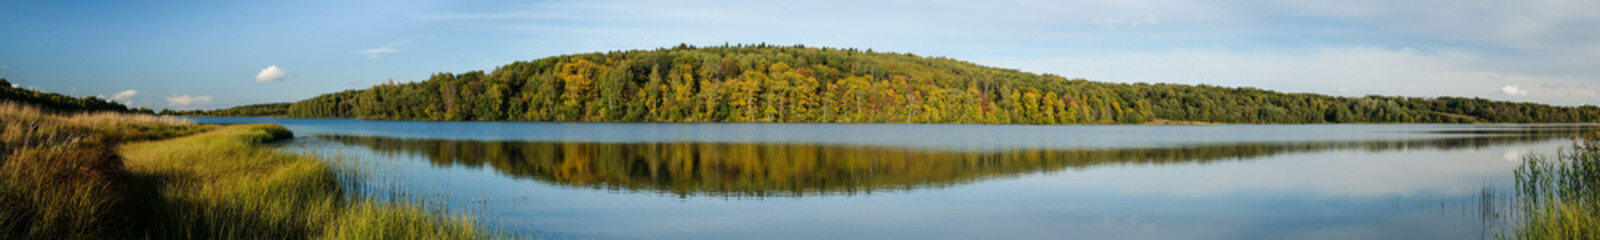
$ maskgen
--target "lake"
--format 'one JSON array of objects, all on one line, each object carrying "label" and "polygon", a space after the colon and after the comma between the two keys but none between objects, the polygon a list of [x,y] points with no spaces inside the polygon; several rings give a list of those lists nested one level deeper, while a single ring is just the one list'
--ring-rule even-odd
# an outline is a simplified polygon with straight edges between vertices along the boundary
[{"label": "lake", "polygon": [[328,119],[194,117],[200,123],[278,123],[296,132],[296,139],[279,145],[284,150],[322,155],[362,169],[361,190],[423,200],[454,213],[471,213],[503,231],[549,239],[1062,239],[1465,239],[1492,238],[1501,227],[1500,200],[1512,197],[1512,173],[1526,153],[1551,154],[1570,144],[1573,133],[1598,129],[1596,125],[1545,124],[1446,125],[1442,124],[1364,125],[1067,126],[854,124],[694,124],[610,123],[430,122]]}]

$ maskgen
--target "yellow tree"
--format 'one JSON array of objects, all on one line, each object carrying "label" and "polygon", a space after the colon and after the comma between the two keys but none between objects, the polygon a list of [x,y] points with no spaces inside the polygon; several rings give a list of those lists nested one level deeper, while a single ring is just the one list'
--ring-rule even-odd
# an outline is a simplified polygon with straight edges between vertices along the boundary
[{"label": "yellow tree", "polygon": [[674,74],[671,83],[670,103],[668,108],[668,118],[672,121],[683,121],[686,117],[682,115],[686,108],[690,108],[693,103],[695,76],[692,65],[686,64],[680,64],[672,70]]},{"label": "yellow tree", "polygon": [[1020,119],[1017,118],[1022,109],[1021,104],[1021,100],[1022,96],[1021,92],[1013,88],[1007,96],[1006,96],[1002,110],[1008,114],[1001,116],[1003,117],[1008,117],[1001,122],[1010,123],[1021,123]]},{"label": "yellow tree", "polygon": [[786,121],[809,121],[813,119],[811,111],[818,105],[815,94],[818,87],[816,79],[805,75],[783,63],[779,62],[768,68],[776,83],[773,90],[778,92],[782,95],[778,101],[780,118]]},{"label": "yellow tree", "polygon": [[716,119],[717,110],[721,105],[723,94],[723,88],[727,82],[714,82],[707,79],[702,79],[699,81],[701,89],[697,96],[701,104],[696,107],[700,109],[695,113],[697,121],[717,121],[723,119]]},{"label": "yellow tree", "polygon": [[927,101],[922,104],[921,114],[921,118],[920,122],[929,123],[946,123],[945,108],[951,107],[949,102],[959,97],[950,94],[953,91],[942,88],[934,87],[926,96]]},{"label": "yellow tree", "polygon": [[1023,95],[1021,100],[1025,119],[1022,122],[1033,124],[1041,123],[1040,118],[1040,100],[1041,96],[1036,89],[1029,87]]},{"label": "yellow tree", "polygon": [[641,106],[634,106],[646,108],[647,121],[661,121],[661,115],[660,104],[666,91],[663,82],[659,73],[659,66],[652,66],[646,81],[645,86],[639,89],[634,101],[642,102]]},{"label": "yellow tree", "polygon": [[758,71],[745,71],[739,78],[733,81],[733,88],[729,94],[730,118],[735,121],[744,122],[753,121],[756,113],[758,99],[757,99],[760,89],[760,83],[766,80],[766,75]]},{"label": "yellow tree", "polygon": [[1042,109],[1041,111],[1043,115],[1041,121],[1046,124],[1059,124],[1059,118],[1056,116],[1062,107],[1059,97],[1055,92],[1051,91],[1046,93],[1042,100]]},{"label": "yellow tree", "polygon": [[557,116],[558,120],[579,120],[578,117],[581,116],[582,104],[595,97],[596,93],[595,88],[595,81],[594,77],[597,72],[601,71],[600,66],[586,59],[578,58],[573,58],[572,60],[559,64],[559,71],[556,77],[563,82],[565,91],[561,94],[563,102],[563,111]]},{"label": "yellow tree", "polygon": [[818,118],[815,113],[820,103],[817,93],[818,86],[818,82],[816,78],[802,75],[795,73],[785,74],[792,78],[794,82],[791,87],[792,93],[790,94],[792,100],[790,113],[794,116],[790,118],[802,121],[812,121]]},{"label": "yellow tree", "polygon": [[961,121],[964,123],[988,123],[985,112],[989,110],[986,104],[987,100],[982,92],[979,90],[975,81],[970,81],[965,91],[962,99],[967,100],[962,104],[971,109],[961,113],[962,117]]},{"label": "yellow tree", "polygon": [[778,122],[782,122],[786,119],[783,110],[787,110],[787,98],[786,94],[791,93],[789,79],[794,78],[785,74],[799,75],[790,71],[789,66],[780,62],[772,65],[766,69],[770,76],[763,82],[762,105],[762,121]]},{"label": "yellow tree", "polygon": [[898,112],[904,110],[904,105],[902,105],[904,98],[893,86],[897,86],[888,79],[884,79],[877,82],[873,89],[877,90],[880,94],[873,95],[878,99],[873,105],[873,118],[875,122],[887,122],[892,121],[892,118],[896,116]]},{"label": "yellow tree", "polygon": [[835,82],[836,86],[841,89],[841,94],[836,99],[840,99],[839,104],[844,106],[839,107],[839,114],[842,121],[847,122],[862,122],[866,110],[867,98],[871,87],[869,81],[871,81],[871,77],[854,76],[850,76]]}]

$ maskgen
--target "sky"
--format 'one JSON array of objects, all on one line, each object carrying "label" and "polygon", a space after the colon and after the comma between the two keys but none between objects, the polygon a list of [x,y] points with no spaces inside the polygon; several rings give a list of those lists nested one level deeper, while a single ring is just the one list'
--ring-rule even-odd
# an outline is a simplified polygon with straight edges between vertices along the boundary
[{"label": "sky", "polygon": [[1344,96],[1391,95],[1425,97],[1460,96],[1572,106],[1600,103],[1600,13],[1600,1],[1528,0],[1429,0],[1145,1],[1141,0],[1073,1],[996,0],[984,1],[667,1],[663,0],[505,1],[23,1],[0,1],[0,76],[19,86],[78,96],[95,96],[151,109],[213,109],[249,104],[296,101],[331,92],[369,87],[376,83],[420,81],[437,72],[488,71],[508,63],[565,54],[692,45],[756,44],[823,46],[950,57],[989,66],[1108,82],[1206,84]]}]

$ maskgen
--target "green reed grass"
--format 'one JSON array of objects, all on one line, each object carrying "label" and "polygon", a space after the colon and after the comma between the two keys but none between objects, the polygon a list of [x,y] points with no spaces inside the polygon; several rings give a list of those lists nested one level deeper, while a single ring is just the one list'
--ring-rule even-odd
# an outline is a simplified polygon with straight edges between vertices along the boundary
[{"label": "green reed grass", "polygon": [[1525,239],[1600,239],[1600,133],[1592,133],[1576,141],[1571,149],[1559,152],[1553,159],[1540,156],[1528,156],[1524,158],[1524,164],[1515,171],[1518,195],[1518,203],[1513,210],[1519,213],[1515,223],[1517,227],[1510,238]]}]

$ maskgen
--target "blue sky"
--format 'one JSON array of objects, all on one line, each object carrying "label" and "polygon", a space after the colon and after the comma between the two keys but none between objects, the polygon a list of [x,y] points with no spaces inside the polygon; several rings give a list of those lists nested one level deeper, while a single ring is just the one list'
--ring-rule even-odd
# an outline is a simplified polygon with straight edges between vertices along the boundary
[{"label": "blue sky", "polygon": [[703,45],[742,43],[846,47],[950,57],[992,66],[1111,82],[1157,82],[1255,87],[1283,91],[1343,95],[1468,96],[1563,105],[1600,104],[1600,13],[1600,1],[1377,1],[1041,1],[1019,0],[973,1],[655,1],[358,1],[191,1],[141,2],[0,1],[0,76],[18,85],[77,96],[99,96],[154,109],[206,109],[258,103],[294,101],[329,92],[366,87],[382,81],[420,81],[433,73],[490,70],[507,63],[569,53],[666,47],[684,43]]}]

